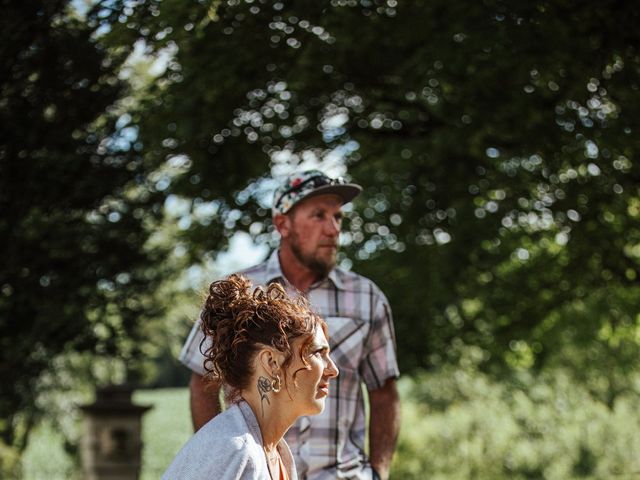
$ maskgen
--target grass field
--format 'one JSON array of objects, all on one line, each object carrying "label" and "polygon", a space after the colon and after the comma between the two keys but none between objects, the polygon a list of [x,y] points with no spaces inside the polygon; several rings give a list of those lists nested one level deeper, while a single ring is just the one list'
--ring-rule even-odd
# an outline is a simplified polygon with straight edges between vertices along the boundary
[{"label": "grass field", "polygon": [[[141,405],[150,405],[154,407],[143,417],[143,461],[141,480],[157,480],[166,468],[180,448],[192,434],[188,403],[188,389],[176,389],[142,390],[134,394],[134,403]],[[34,432],[23,458],[23,479],[28,480],[68,480],[81,478],[76,461],[64,451],[62,435],[45,422]]]},{"label": "grass field", "polygon": [[145,405],[153,405],[153,409],[146,414],[143,425],[143,438],[144,444],[141,480],[155,480],[159,478],[179,450],[190,437],[193,432],[190,418],[188,389],[183,388],[179,389],[164,389],[139,391],[134,394],[134,403]]}]

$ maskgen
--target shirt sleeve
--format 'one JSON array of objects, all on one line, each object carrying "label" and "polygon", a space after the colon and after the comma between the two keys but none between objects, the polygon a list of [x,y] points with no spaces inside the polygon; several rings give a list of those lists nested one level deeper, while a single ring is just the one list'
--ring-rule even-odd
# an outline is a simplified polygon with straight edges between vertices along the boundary
[{"label": "shirt sleeve", "polygon": [[396,378],[400,375],[397,360],[395,333],[391,309],[385,296],[376,286],[371,285],[373,300],[372,305],[371,328],[365,344],[365,352],[360,367],[361,373],[368,390],[375,390],[383,386],[386,380],[390,378]]},{"label": "shirt sleeve", "polygon": [[205,343],[202,343],[204,335],[201,329],[200,319],[198,319],[194,324],[183,346],[179,356],[179,361],[195,373],[202,375],[206,373],[204,365],[205,356],[201,353],[210,347],[211,339],[206,339]]}]

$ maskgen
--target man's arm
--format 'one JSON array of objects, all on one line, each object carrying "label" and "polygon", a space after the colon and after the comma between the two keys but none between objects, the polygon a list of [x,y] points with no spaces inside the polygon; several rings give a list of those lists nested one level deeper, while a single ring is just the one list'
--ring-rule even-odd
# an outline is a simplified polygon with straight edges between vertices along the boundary
[{"label": "man's arm", "polygon": [[370,450],[370,462],[382,480],[388,479],[392,458],[396,444],[400,426],[400,402],[395,379],[389,378],[381,388],[369,391],[370,411],[369,440]]},{"label": "man's arm", "polygon": [[198,430],[221,411],[221,407],[219,398],[219,394],[221,387],[220,383],[212,383],[200,375],[194,372],[192,374],[189,386],[190,390],[190,403],[191,413],[194,431]]}]

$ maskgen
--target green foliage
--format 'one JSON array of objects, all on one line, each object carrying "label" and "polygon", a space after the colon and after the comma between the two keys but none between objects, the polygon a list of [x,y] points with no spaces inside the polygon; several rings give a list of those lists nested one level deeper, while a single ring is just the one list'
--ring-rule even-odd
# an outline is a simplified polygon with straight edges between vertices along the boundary
[{"label": "green foliage", "polygon": [[[327,166],[335,156],[347,158],[350,174],[366,187],[349,217],[344,259],[349,258],[357,270],[374,278],[388,295],[394,309],[403,371],[440,365],[455,340],[482,346],[490,353],[484,360],[493,365],[543,367],[564,326],[578,321],[567,313],[606,295],[604,286],[617,292],[616,298],[631,298],[640,277],[640,208],[637,161],[640,94],[638,11],[630,3],[606,2],[587,8],[580,2],[424,1],[341,0],[310,2],[229,0],[210,3],[148,0],[104,14],[104,22],[112,27],[109,42],[114,51],[142,38],[151,53],[173,52],[165,72],[149,87],[131,114],[145,147],[145,158],[180,163],[182,175],[173,179],[166,191],[189,201],[194,220],[179,238],[195,260],[219,252],[231,232],[246,228],[261,242],[271,241],[263,198],[267,183],[258,181],[270,167],[275,174],[313,156]],[[634,302],[607,302],[606,308],[586,309],[579,319],[582,338],[596,337],[613,318],[624,317],[631,331],[638,325]],[[211,213],[198,220],[196,211],[205,205]]]},{"label": "green foliage", "polygon": [[5,444],[1,439],[0,441],[0,475],[4,478],[11,479],[20,478],[20,456],[18,451],[14,448]]},{"label": "green foliage", "polygon": [[107,359],[119,357],[126,366],[125,377],[132,382],[137,378],[135,359],[140,357],[148,321],[160,308],[149,295],[161,270],[155,266],[161,259],[160,252],[145,247],[149,234],[161,212],[159,196],[146,186],[147,172],[134,146],[133,131],[118,123],[114,105],[125,89],[117,74],[124,58],[107,54],[90,15],[85,22],[68,10],[68,1],[4,2],[3,8],[0,91],[0,122],[4,127],[0,133],[0,249],[4,254],[0,272],[0,419],[0,437],[7,446],[23,449],[42,406],[37,403],[40,392],[48,388],[47,373],[56,374],[56,360],[66,352],[89,352]]},{"label": "green foliage", "polygon": [[586,388],[562,368],[550,369],[540,376],[523,371],[502,379],[496,379],[477,370],[473,352],[467,351],[458,366],[451,365],[433,372],[403,378],[400,383],[402,402],[402,426],[399,443],[392,470],[392,479],[526,479],[631,478],[638,470],[639,465],[635,453],[639,447],[637,432],[640,421],[637,413],[640,399],[637,393],[621,395],[610,408],[592,396]]}]

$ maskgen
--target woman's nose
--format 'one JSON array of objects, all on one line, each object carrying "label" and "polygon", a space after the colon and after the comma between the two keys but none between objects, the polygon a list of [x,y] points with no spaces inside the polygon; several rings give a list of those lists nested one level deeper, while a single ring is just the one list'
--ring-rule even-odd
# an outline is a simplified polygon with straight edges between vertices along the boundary
[{"label": "woman's nose", "polygon": [[334,378],[338,376],[339,375],[339,371],[337,367],[331,358],[330,357],[326,368],[326,375],[330,378]]}]

